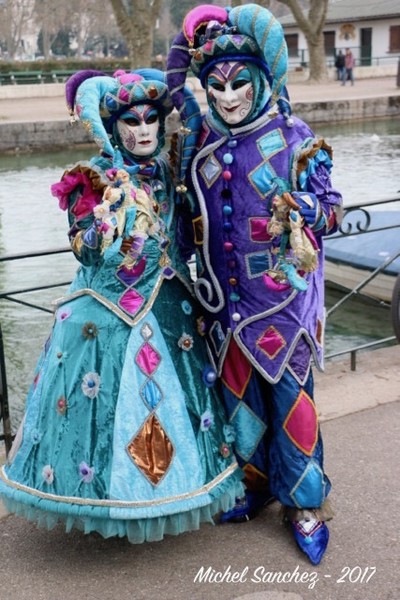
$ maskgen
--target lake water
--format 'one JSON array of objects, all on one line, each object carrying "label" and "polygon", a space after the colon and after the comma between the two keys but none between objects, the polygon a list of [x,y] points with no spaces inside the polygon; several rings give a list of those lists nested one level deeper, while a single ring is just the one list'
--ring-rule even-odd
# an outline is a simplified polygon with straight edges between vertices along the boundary
[{"label": "lake water", "polygon": [[[57,200],[51,196],[49,189],[52,183],[59,181],[64,170],[78,160],[90,158],[90,149],[58,153],[17,156],[0,156],[0,254],[5,255],[67,247],[67,215],[59,209]],[[400,119],[349,124],[342,127],[315,127],[315,133],[324,137],[332,145],[334,153],[333,183],[343,194],[345,204],[398,195],[400,188]],[[0,319],[4,338],[12,427],[16,428],[22,416],[25,398],[35,364],[52,323],[52,315],[0,298]],[[329,319],[326,334],[326,350],[328,354],[357,344],[392,335],[389,310],[359,301],[353,301]],[[66,282],[72,279],[78,264],[71,253],[60,255],[0,263],[0,291],[16,290],[56,282]],[[53,300],[63,295],[66,287],[16,296],[21,300],[50,307]],[[327,307],[331,306],[338,298],[338,293],[328,292]]]}]

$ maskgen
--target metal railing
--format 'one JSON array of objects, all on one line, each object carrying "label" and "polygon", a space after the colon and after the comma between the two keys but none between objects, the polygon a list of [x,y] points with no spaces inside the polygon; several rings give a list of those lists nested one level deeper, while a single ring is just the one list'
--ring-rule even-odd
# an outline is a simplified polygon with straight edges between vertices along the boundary
[{"label": "metal railing", "polygon": [[[374,268],[366,271],[366,275],[351,289],[346,292],[339,301],[334,304],[327,312],[327,319],[352,298],[364,296],[382,306],[390,307],[393,318],[392,322],[395,335],[387,337],[365,344],[326,355],[326,360],[350,353],[351,367],[352,371],[356,369],[356,357],[358,351],[395,343],[400,340],[400,331],[398,331],[398,318],[394,318],[394,315],[398,316],[400,309],[398,296],[393,293],[391,305],[381,298],[373,296],[363,291],[369,284],[388,269],[400,256],[400,235],[398,248],[393,248],[393,252],[378,265]],[[350,204],[345,207],[341,225],[337,233],[330,237],[330,241],[376,232],[383,232],[395,229],[400,229],[400,210],[398,214],[398,221],[393,223],[381,225],[374,225],[370,211],[371,207],[381,207],[387,205],[394,205],[400,202],[400,196],[367,202]],[[396,276],[393,276],[393,289],[395,288]],[[396,277],[400,280],[400,272]],[[352,217],[357,217],[353,221]]]},{"label": "metal railing", "polygon": [[[349,205],[345,207],[343,221],[338,233],[330,237],[331,240],[356,235],[360,235],[374,231],[383,231],[395,228],[400,228],[400,210],[399,214],[399,223],[381,227],[373,227],[370,208],[400,202],[400,196],[392,198]],[[3,433],[0,437],[5,443],[7,453],[11,446],[12,438],[6,376],[4,350],[0,323],[0,397],[1,419],[3,423]],[[353,297],[364,295],[362,291],[370,281],[381,273],[400,256],[400,236],[399,238],[399,247],[373,271],[367,273],[366,277],[351,290],[346,293],[327,313],[327,319]],[[44,306],[23,300],[19,296],[32,292],[63,287],[71,282],[67,281],[19,289],[0,291],[0,299],[20,304],[30,308],[50,313],[54,312]],[[356,370],[356,356],[359,351],[370,349],[395,343],[400,339],[400,332],[396,331],[396,335],[384,338],[365,344],[361,344],[355,347],[344,349],[326,356],[327,360],[346,355],[350,355],[351,369]],[[48,256],[71,252],[71,248],[59,248],[36,252],[0,256],[0,263],[8,261],[18,261],[41,256]],[[360,219],[350,223],[349,217],[360,212]],[[397,317],[400,313],[400,307],[396,306],[394,311]],[[396,303],[400,303],[400,295],[396,295]],[[376,299],[377,303],[382,304],[382,300]],[[393,276],[393,284],[397,278]],[[395,319],[398,325],[399,319]]]}]

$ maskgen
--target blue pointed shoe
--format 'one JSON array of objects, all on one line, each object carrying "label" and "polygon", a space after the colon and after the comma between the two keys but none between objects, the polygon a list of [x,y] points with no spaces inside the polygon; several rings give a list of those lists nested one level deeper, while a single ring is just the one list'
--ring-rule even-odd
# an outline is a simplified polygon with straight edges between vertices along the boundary
[{"label": "blue pointed shoe", "polygon": [[324,521],[320,521],[315,519],[310,520],[294,521],[289,521],[296,541],[299,547],[308,557],[312,564],[317,565],[320,563],[328,545],[329,537],[329,531],[327,526]]},{"label": "blue pointed shoe", "polygon": [[262,493],[260,492],[251,492],[246,490],[245,496],[236,500],[236,503],[232,509],[221,514],[220,519],[220,524],[229,522],[236,523],[242,523],[250,520],[256,517],[263,507],[269,504],[275,500],[274,496],[268,491]]}]

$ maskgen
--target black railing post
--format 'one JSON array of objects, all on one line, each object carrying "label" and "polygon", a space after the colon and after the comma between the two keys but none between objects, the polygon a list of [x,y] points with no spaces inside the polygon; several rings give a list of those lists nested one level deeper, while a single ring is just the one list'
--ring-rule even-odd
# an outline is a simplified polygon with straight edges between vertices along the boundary
[{"label": "black railing post", "polygon": [[0,439],[3,439],[5,443],[6,456],[8,455],[12,442],[12,435],[10,418],[7,387],[6,371],[4,351],[2,331],[0,323],[0,408],[1,410],[0,417],[3,423],[3,436],[0,436]]}]

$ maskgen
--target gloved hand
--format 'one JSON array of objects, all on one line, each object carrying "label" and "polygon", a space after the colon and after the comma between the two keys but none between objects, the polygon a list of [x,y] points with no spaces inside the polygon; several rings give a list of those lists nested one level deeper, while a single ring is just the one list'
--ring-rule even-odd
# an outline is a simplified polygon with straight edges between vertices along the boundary
[{"label": "gloved hand", "polygon": [[321,211],[320,207],[319,202],[315,194],[308,192],[295,192],[291,192],[292,197],[299,207],[299,211],[300,215],[304,218],[305,223],[311,228],[317,223],[321,216]]}]

